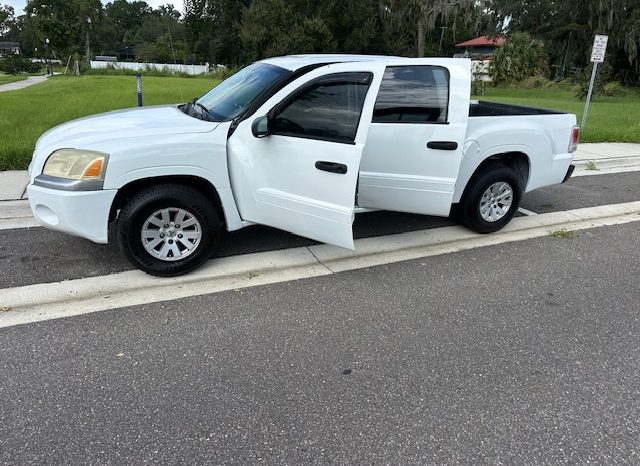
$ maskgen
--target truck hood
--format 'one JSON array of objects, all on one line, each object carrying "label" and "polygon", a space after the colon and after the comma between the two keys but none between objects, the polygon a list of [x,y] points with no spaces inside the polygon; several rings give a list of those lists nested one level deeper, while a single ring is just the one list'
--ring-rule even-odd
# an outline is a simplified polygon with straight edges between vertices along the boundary
[{"label": "truck hood", "polygon": [[155,135],[164,135],[208,132],[214,130],[219,123],[200,120],[189,116],[183,113],[175,106],[156,106],[114,111],[78,119],[55,127],[43,134],[36,145],[36,155],[48,156],[53,151],[62,148],[73,148],[82,149],[97,143],[121,139],[151,137]]}]

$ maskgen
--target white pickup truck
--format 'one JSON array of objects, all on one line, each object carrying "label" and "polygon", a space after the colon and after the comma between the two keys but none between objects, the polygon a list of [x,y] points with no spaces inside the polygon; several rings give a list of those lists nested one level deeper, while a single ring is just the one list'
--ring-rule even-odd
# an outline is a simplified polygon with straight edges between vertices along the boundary
[{"label": "white pickup truck", "polygon": [[205,262],[217,247],[224,231],[234,231],[253,224],[267,225],[322,242],[354,249],[352,226],[355,212],[372,209],[449,216],[481,234],[498,230],[511,220],[524,192],[565,181],[572,174],[572,154],[579,142],[575,115],[517,106],[470,101],[470,62],[465,59],[428,58],[422,59],[375,56],[333,55],[302,55],[267,59],[246,67],[192,103],[117,111],[76,120],[51,129],[38,140],[30,167],[29,200],[34,216],[43,226],[107,244],[110,221],[117,221],[115,232],[123,252],[134,265],[153,275],[172,276],[188,272]]}]

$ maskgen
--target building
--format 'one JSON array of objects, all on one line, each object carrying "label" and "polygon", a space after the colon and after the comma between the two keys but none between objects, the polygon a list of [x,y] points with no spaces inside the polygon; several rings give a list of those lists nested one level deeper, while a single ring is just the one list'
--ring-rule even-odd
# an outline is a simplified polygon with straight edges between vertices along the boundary
[{"label": "building", "polygon": [[0,42],[0,57],[5,56],[12,54],[16,54],[17,55],[21,54],[20,42]]},{"label": "building", "polygon": [[503,36],[492,37],[486,36],[481,36],[455,45],[456,47],[463,50],[460,54],[456,54],[457,57],[460,56],[476,59],[490,59],[497,49],[506,42],[506,38]]},{"label": "building", "polygon": [[491,81],[489,74],[489,65],[496,50],[506,42],[506,38],[502,36],[493,37],[485,36],[481,36],[455,45],[456,47],[463,50],[462,52],[454,55],[454,57],[471,58],[471,67],[473,78],[482,81]]}]

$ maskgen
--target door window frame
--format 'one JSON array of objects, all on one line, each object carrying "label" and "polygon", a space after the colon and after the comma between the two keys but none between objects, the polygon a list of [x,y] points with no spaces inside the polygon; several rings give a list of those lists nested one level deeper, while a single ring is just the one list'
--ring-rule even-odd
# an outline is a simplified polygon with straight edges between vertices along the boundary
[{"label": "door window frame", "polygon": [[384,72],[386,73],[387,69],[392,68],[424,67],[433,68],[439,68],[445,71],[447,79],[447,94],[446,117],[445,121],[400,121],[402,120],[394,121],[376,121],[375,111],[377,102],[385,82],[384,73],[383,74],[378,94],[374,103],[374,106],[372,118],[372,124],[412,124],[435,125],[449,125],[450,108],[451,98],[451,75],[450,71],[447,67],[439,65],[421,64],[412,64],[410,65],[390,65],[385,68]]},{"label": "door window frame", "polygon": [[359,110],[355,133],[352,140],[348,141],[336,138],[294,133],[279,132],[271,129],[269,134],[274,135],[307,139],[343,144],[356,145],[355,140],[362,121],[362,115],[365,105],[374,77],[373,71],[349,71],[323,75],[308,82],[288,96],[270,110],[267,115],[271,126],[278,113],[286,108],[299,97],[311,88],[319,85],[353,83],[366,84],[366,89],[361,107]]}]

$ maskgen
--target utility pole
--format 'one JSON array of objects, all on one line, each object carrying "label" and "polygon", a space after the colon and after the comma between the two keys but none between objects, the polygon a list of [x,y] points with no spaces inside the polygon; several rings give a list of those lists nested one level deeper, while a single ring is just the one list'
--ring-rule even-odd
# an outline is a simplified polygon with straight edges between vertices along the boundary
[{"label": "utility pole", "polygon": [[49,46],[50,42],[49,38],[45,38],[46,50],[46,55],[47,55],[46,59],[46,63],[47,75],[52,75],[53,73],[51,68],[50,51]]},{"label": "utility pole", "polygon": [[87,17],[87,21],[86,40],[86,55],[87,65],[91,66],[90,65],[91,58],[90,47],[90,30],[92,21],[90,17]]}]

